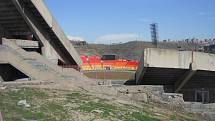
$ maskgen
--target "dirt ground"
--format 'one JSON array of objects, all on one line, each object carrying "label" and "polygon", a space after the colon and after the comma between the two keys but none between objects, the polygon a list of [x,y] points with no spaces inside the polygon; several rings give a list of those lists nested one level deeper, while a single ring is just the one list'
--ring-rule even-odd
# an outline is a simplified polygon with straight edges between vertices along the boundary
[{"label": "dirt ground", "polygon": [[[202,121],[203,119],[197,115],[183,111],[171,110],[165,107],[165,105],[156,104],[149,102],[145,103],[143,102],[139,102],[122,100],[114,96],[108,95],[103,94],[105,93],[100,94],[99,90],[101,87],[97,89],[91,91],[89,90],[96,87],[96,84],[90,83],[92,85],[86,85],[86,82],[62,81],[55,81],[44,81],[22,82],[15,82],[4,84],[6,88],[0,91],[0,110],[3,114],[3,118],[7,121],[18,121],[16,120],[24,121],[28,120],[47,121],[160,121],[158,120],[165,121]],[[32,106],[29,108],[21,107],[16,104],[19,100],[26,100]],[[98,92],[94,93],[95,90]]]}]

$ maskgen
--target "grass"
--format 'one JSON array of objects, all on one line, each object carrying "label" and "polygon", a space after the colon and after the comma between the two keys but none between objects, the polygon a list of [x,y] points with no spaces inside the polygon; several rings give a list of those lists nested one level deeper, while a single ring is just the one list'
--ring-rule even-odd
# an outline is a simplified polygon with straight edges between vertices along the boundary
[{"label": "grass", "polygon": [[33,110],[29,108],[25,108],[18,106],[17,107],[17,102],[21,100],[25,99],[29,101],[31,101],[35,99],[42,100],[46,98],[47,96],[44,92],[32,89],[26,89],[22,88],[24,89],[9,91],[5,92],[1,92],[0,95],[0,109],[2,112],[6,121],[20,121],[29,119],[33,120],[34,119],[45,119],[46,117],[47,116],[39,111]]},{"label": "grass", "polygon": [[[71,99],[75,99],[73,98],[79,99],[79,104],[80,106],[73,110],[78,110],[85,113],[94,113],[94,114],[103,118],[110,119],[108,120],[115,119],[119,119],[125,121],[158,121],[158,119],[153,118],[149,116],[146,112],[146,111],[141,110],[143,111],[143,113],[135,112],[133,112],[129,110],[131,107],[135,109],[137,107],[132,107],[131,105],[128,109],[126,106],[127,105],[122,106],[118,106],[113,104],[110,104],[106,102],[107,100],[97,98],[97,101],[90,100],[89,102],[90,97],[79,93],[71,93],[73,94],[68,94],[69,97],[66,98]],[[98,111],[100,112],[97,112]]]},{"label": "grass", "polygon": [[152,118],[148,116],[147,116],[141,112],[133,112],[130,117],[129,117],[124,121],[160,121],[158,119]]},{"label": "grass", "polygon": [[[122,105],[116,104],[107,100],[98,98],[90,95],[84,94],[80,92],[71,92],[52,90],[54,91],[47,90],[43,90],[26,88],[22,88],[17,90],[6,90],[0,93],[0,109],[6,121],[24,121],[28,120],[47,121],[62,121],[75,120],[74,114],[78,113],[81,116],[90,116],[89,120],[100,119],[104,119],[114,121],[118,119],[125,121],[156,121],[160,120],[153,116],[153,112],[148,109],[153,107],[145,105],[145,108],[140,108],[129,105]],[[24,99],[32,106],[30,108],[26,108],[17,106],[17,102]],[[178,121],[178,119],[183,119],[183,117],[178,117],[177,115],[173,115],[169,117],[172,120]]]}]

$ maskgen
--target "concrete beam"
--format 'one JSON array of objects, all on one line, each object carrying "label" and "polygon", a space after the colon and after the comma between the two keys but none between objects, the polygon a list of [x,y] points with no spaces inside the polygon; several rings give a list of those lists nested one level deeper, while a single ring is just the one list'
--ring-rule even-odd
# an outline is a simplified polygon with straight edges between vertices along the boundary
[{"label": "concrete beam", "polygon": [[137,85],[140,84],[141,80],[142,82],[143,77],[147,70],[148,65],[145,60],[145,57],[146,51],[144,51],[141,57],[140,61],[139,66],[135,74],[135,80]]},{"label": "concrete beam", "polygon": [[43,2],[42,0],[31,0],[31,1],[33,4],[37,9],[40,14],[49,26],[50,27],[52,28],[53,26],[53,17],[50,13],[50,12]]},{"label": "concrete beam", "polygon": [[28,25],[31,30],[37,39],[41,41],[42,43],[46,43],[47,40],[36,26],[27,15],[25,11],[23,10],[21,5],[19,4],[18,0],[12,0],[12,1],[23,18]]},{"label": "concrete beam", "polygon": [[184,88],[183,87],[193,76],[193,74],[194,76],[197,71],[197,69],[194,63],[191,63],[190,65],[190,69],[176,81],[175,86],[175,92],[177,93],[182,89],[180,88]]},{"label": "concrete beam", "polygon": [[141,82],[147,70],[147,67],[144,67],[141,71],[141,73],[136,73],[135,75],[136,83],[138,86]]},{"label": "concrete beam", "polygon": [[38,40],[41,42],[42,46],[42,55],[46,57],[48,59],[56,64],[57,64],[57,62],[58,58],[62,58],[67,61],[67,58],[64,57],[64,54],[59,54],[59,53],[56,48],[60,48],[59,47],[55,47],[55,50],[54,47],[52,44],[54,42],[49,38],[48,34],[41,30],[37,24],[37,22],[32,17],[28,11],[24,11],[22,8],[22,7],[17,0],[12,0],[17,7],[17,8],[22,16],[23,16],[24,19],[28,25],[29,29],[31,30],[33,34],[37,39]]},{"label": "concrete beam", "polygon": [[11,43],[12,42],[18,46],[22,48],[39,48],[39,44],[38,41],[25,40],[17,39],[3,39],[2,44],[5,44],[6,45]]},{"label": "concrete beam", "polygon": [[[32,4],[37,8],[37,10],[42,17],[46,22],[52,30],[52,31],[57,38],[58,42],[59,40],[59,43],[61,43],[56,46],[61,46],[61,44],[66,51],[63,52],[64,53],[66,52],[67,54],[67,57],[61,57],[65,60],[69,59],[69,61],[72,61],[67,64],[71,63],[75,63],[80,66],[81,66],[82,62],[82,60],[81,60],[79,55],[73,46],[69,41],[67,37],[57,22],[51,14],[46,6],[42,0],[31,0]],[[65,55],[66,55],[66,54],[63,54]]]}]

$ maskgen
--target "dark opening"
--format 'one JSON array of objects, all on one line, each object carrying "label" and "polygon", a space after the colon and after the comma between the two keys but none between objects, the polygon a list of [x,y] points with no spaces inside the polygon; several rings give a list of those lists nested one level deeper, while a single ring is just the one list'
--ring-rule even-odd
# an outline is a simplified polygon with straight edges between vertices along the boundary
[{"label": "dark opening", "polygon": [[0,80],[3,81],[13,81],[21,79],[28,79],[29,77],[20,71],[9,64],[0,64]]},{"label": "dark opening", "polygon": [[36,52],[40,54],[42,53],[41,50],[41,48],[22,48],[26,51],[31,52]]},{"label": "dark opening", "polygon": [[209,91],[203,90],[196,90],[195,93],[195,101],[197,102],[208,103],[209,101]]},{"label": "dark opening", "polygon": [[62,67],[63,68],[72,68],[78,70],[76,71],[80,71],[80,67],[77,65],[73,65],[67,64],[61,60],[59,58],[58,60],[58,65]]},{"label": "dark opening", "polygon": [[109,55],[102,55],[102,58],[100,59],[105,60],[117,60],[118,59],[117,55],[111,54]]}]

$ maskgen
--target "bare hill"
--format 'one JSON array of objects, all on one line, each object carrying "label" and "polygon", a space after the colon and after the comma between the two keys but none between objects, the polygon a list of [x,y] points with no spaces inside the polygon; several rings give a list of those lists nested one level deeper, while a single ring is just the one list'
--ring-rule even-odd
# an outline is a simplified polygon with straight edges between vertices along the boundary
[{"label": "bare hill", "polygon": [[[100,56],[104,54],[117,54],[120,58],[124,59],[133,60],[139,60],[145,48],[152,48],[156,47],[150,42],[138,41],[132,41],[130,42],[118,44],[104,45],[106,44],[89,44],[78,46],[76,46],[76,48],[79,53],[79,54],[90,55],[98,55]],[[200,47],[199,45],[195,44],[186,43],[168,42],[162,42],[157,46],[160,48],[173,49],[190,50],[195,49],[199,49]]]}]

